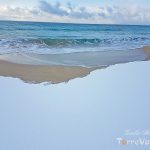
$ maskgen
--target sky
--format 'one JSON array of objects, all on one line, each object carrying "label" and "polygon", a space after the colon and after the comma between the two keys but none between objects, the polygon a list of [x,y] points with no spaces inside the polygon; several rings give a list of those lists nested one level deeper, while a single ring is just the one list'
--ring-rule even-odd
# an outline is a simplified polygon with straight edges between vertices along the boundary
[{"label": "sky", "polygon": [[8,20],[29,21],[56,22],[79,23],[87,23],[110,24],[141,24],[150,25],[150,9],[149,0],[128,0],[124,1],[120,0],[68,0],[0,0],[0,20]]}]

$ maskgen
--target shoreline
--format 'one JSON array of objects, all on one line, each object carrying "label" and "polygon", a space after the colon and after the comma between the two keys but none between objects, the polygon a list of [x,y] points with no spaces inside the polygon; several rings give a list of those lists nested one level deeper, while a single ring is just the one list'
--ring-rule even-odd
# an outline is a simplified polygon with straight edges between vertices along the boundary
[{"label": "shoreline", "polygon": [[48,82],[54,84],[60,83],[63,82],[67,82],[72,79],[87,76],[91,72],[97,69],[100,69],[105,67],[91,68],[80,67],[62,66],[59,65],[57,66],[36,65],[20,64],[17,64],[10,62],[2,60],[0,60],[0,76],[9,77],[18,78],[25,82],[30,83],[38,84],[39,83]]},{"label": "shoreline", "polygon": [[142,61],[146,59],[147,55],[141,48],[137,48],[139,49],[128,50],[124,50],[120,51],[121,50],[102,51],[98,51],[82,52],[65,53],[61,54],[46,54],[26,53],[12,53],[4,54],[0,55],[0,60],[2,60],[18,64],[38,65],[58,66],[77,66],[91,68],[101,66],[108,66],[121,63],[126,63],[136,61]]},{"label": "shoreline", "polygon": [[[104,66],[101,64],[99,64],[99,67],[86,67],[78,66],[60,65],[56,65],[52,64],[50,65],[30,64],[16,63],[8,59],[10,56],[6,59],[1,59],[4,57],[0,57],[0,76],[9,77],[18,78],[25,82],[29,83],[33,83],[35,84],[47,82],[53,84],[61,83],[63,82],[67,82],[72,79],[85,77],[93,71],[99,69],[105,68],[111,65],[124,63],[131,62],[135,62],[133,61],[125,61],[123,60],[118,63],[116,63]],[[141,52],[143,51],[147,57],[143,60],[145,61],[150,60],[150,46],[145,46],[140,50]],[[138,59],[134,61],[143,61]],[[22,57],[19,59],[22,60]],[[16,56],[13,58],[17,58]]]}]

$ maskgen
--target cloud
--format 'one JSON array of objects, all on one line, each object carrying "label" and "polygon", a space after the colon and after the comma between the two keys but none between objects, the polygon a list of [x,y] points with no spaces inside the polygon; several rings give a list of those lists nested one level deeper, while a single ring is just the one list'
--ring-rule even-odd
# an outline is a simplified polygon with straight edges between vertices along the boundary
[{"label": "cloud", "polygon": [[135,5],[136,6],[120,7],[116,7],[118,6],[112,7],[108,7],[100,8],[100,11],[99,16],[113,20],[117,23],[122,24],[150,24],[150,10],[149,8],[137,6]]},{"label": "cloud", "polygon": [[74,23],[72,22],[81,23],[100,23],[105,24],[109,23],[114,24],[150,24],[150,8],[148,7],[143,7],[135,5],[123,7],[124,6],[87,6],[89,5],[83,6],[76,6],[71,3],[64,4],[59,2],[55,3],[50,3],[46,1],[40,1],[40,2],[37,6],[29,8],[21,7],[4,6],[0,6],[0,19],[19,20],[41,21],[58,22],[67,22]]},{"label": "cloud", "polygon": [[45,1],[41,1],[39,7],[40,10],[49,14],[53,14],[61,17],[65,17],[69,18],[73,20],[76,19],[80,20],[81,19],[88,22],[91,22],[91,20],[97,23],[106,23],[133,24],[150,24],[150,9],[148,8],[138,6],[134,5],[126,7],[110,6],[100,7],[102,6],[76,6],[76,7],[69,3],[67,5],[63,5],[59,3],[57,3],[53,5],[52,4]]},{"label": "cloud", "polygon": [[4,6],[0,6],[0,19],[3,20],[33,20],[34,17],[38,15],[39,15],[39,10],[35,8],[26,8],[16,7]]},{"label": "cloud", "polygon": [[87,8],[82,6],[83,7],[77,7],[79,8],[74,7],[74,9],[71,3],[68,3],[66,7],[61,4],[57,2],[57,3],[52,5],[52,4],[45,1],[40,1],[39,9],[44,12],[51,14],[53,14],[59,16],[66,16],[76,18],[88,18],[93,16],[94,14],[90,12],[87,11]]},{"label": "cloud", "polygon": [[68,15],[68,12],[62,8],[61,9],[61,4],[57,2],[57,3],[53,5],[45,1],[40,1],[39,9],[45,12],[56,15],[60,16],[64,16]]},{"label": "cloud", "polygon": [[85,7],[84,6],[77,8],[73,9],[73,8],[70,3],[68,6],[68,10],[69,8],[70,10],[69,16],[71,17],[78,18],[85,18],[83,19],[91,18],[95,16],[95,13],[91,12]]}]

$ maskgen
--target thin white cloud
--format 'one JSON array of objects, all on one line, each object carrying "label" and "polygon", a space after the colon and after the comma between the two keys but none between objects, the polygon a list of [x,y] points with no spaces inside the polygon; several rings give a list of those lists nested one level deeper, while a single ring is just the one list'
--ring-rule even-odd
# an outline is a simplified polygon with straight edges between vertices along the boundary
[{"label": "thin white cloud", "polygon": [[58,3],[53,4],[45,1],[40,1],[40,2],[37,6],[30,8],[26,8],[16,7],[0,6],[0,19],[19,20],[41,21],[63,22],[67,22],[88,23],[105,23],[126,24],[150,24],[150,9],[145,7],[142,7],[135,5],[123,7],[119,6],[107,6],[103,7],[99,6],[74,6],[70,3],[66,4]]}]

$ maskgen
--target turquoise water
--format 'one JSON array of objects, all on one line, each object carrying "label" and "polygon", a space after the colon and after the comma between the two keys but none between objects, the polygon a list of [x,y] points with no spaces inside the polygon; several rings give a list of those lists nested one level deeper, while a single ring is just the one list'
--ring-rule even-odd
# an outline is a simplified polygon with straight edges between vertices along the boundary
[{"label": "turquoise water", "polygon": [[23,22],[0,21],[0,54],[11,53],[21,52],[28,53],[52,54],[59,53],[63,54],[64,53],[80,52],[93,51],[99,51],[120,50],[126,50],[138,48],[146,45],[150,45],[150,26],[113,25],[90,25],[80,24],[46,23]]}]

